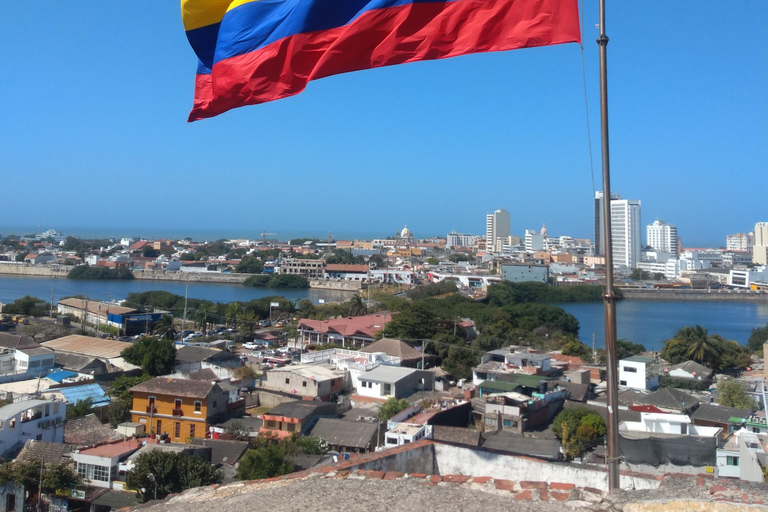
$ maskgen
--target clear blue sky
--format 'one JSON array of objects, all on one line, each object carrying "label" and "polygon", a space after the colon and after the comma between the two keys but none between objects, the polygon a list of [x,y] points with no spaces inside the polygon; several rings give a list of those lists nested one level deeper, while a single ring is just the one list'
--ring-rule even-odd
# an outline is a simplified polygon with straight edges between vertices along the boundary
[{"label": "clear blue sky", "polygon": [[[268,104],[237,109],[213,119],[188,124],[196,62],[182,29],[178,1],[62,1],[0,2],[0,39],[2,114],[0,118],[0,233],[37,226],[78,233],[218,233],[253,237],[263,229],[283,234],[389,235],[406,223],[418,237],[456,231],[483,233],[485,214],[499,207],[511,211],[513,234],[547,225],[549,233],[592,238],[592,185],[586,134],[580,51],[577,44],[478,55],[357,72],[312,82],[303,94]],[[642,201],[643,225],[660,218],[677,225],[685,246],[723,245],[725,234],[752,230],[756,221],[768,221],[768,6],[765,2],[608,1],[611,160],[614,192]],[[587,3],[584,40],[595,174],[599,190],[600,152],[596,0]]]}]

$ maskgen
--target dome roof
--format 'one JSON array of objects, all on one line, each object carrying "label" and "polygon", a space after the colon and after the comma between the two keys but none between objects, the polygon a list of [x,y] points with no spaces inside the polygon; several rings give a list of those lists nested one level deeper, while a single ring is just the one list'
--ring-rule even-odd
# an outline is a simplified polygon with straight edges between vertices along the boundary
[{"label": "dome roof", "polygon": [[405,226],[402,230],[400,234],[401,238],[408,238],[413,236],[411,231]]}]

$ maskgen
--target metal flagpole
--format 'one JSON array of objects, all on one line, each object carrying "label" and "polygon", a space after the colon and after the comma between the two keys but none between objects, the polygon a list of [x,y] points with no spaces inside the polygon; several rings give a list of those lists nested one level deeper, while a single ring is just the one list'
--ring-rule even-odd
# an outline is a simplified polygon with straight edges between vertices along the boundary
[{"label": "metal flagpole", "polygon": [[600,34],[597,40],[599,47],[601,123],[602,145],[603,213],[604,223],[603,235],[605,256],[605,288],[603,297],[605,310],[605,344],[606,348],[608,420],[607,425],[607,447],[606,462],[608,467],[609,491],[620,490],[619,461],[618,406],[618,373],[616,343],[616,313],[615,304],[616,298],[613,285],[613,264],[611,226],[611,199],[609,153],[607,84],[607,51],[608,38],[605,33],[605,0],[599,0],[599,20]]}]

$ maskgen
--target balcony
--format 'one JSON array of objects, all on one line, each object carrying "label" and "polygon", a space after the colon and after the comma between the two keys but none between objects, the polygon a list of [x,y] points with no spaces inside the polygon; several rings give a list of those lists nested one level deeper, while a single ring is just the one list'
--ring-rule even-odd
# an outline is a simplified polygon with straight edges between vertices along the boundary
[{"label": "balcony", "polygon": [[179,417],[183,416],[183,410],[174,408],[172,411],[172,415],[175,416],[179,416]]},{"label": "balcony", "polygon": [[151,414],[155,414],[157,413],[157,409],[156,406],[152,405],[150,405],[146,407],[146,413]]}]

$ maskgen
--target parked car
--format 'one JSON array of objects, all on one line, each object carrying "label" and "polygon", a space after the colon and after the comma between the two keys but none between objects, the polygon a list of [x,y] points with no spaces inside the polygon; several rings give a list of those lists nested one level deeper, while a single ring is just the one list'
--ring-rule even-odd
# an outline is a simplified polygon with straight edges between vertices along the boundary
[{"label": "parked car", "polygon": [[243,344],[243,348],[246,349],[253,350],[259,348],[259,347],[260,346],[253,342],[245,342],[247,343]]},{"label": "parked car", "polygon": [[195,332],[183,338],[183,341],[188,342],[192,341],[195,339],[200,338],[204,335],[200,332]]}]

